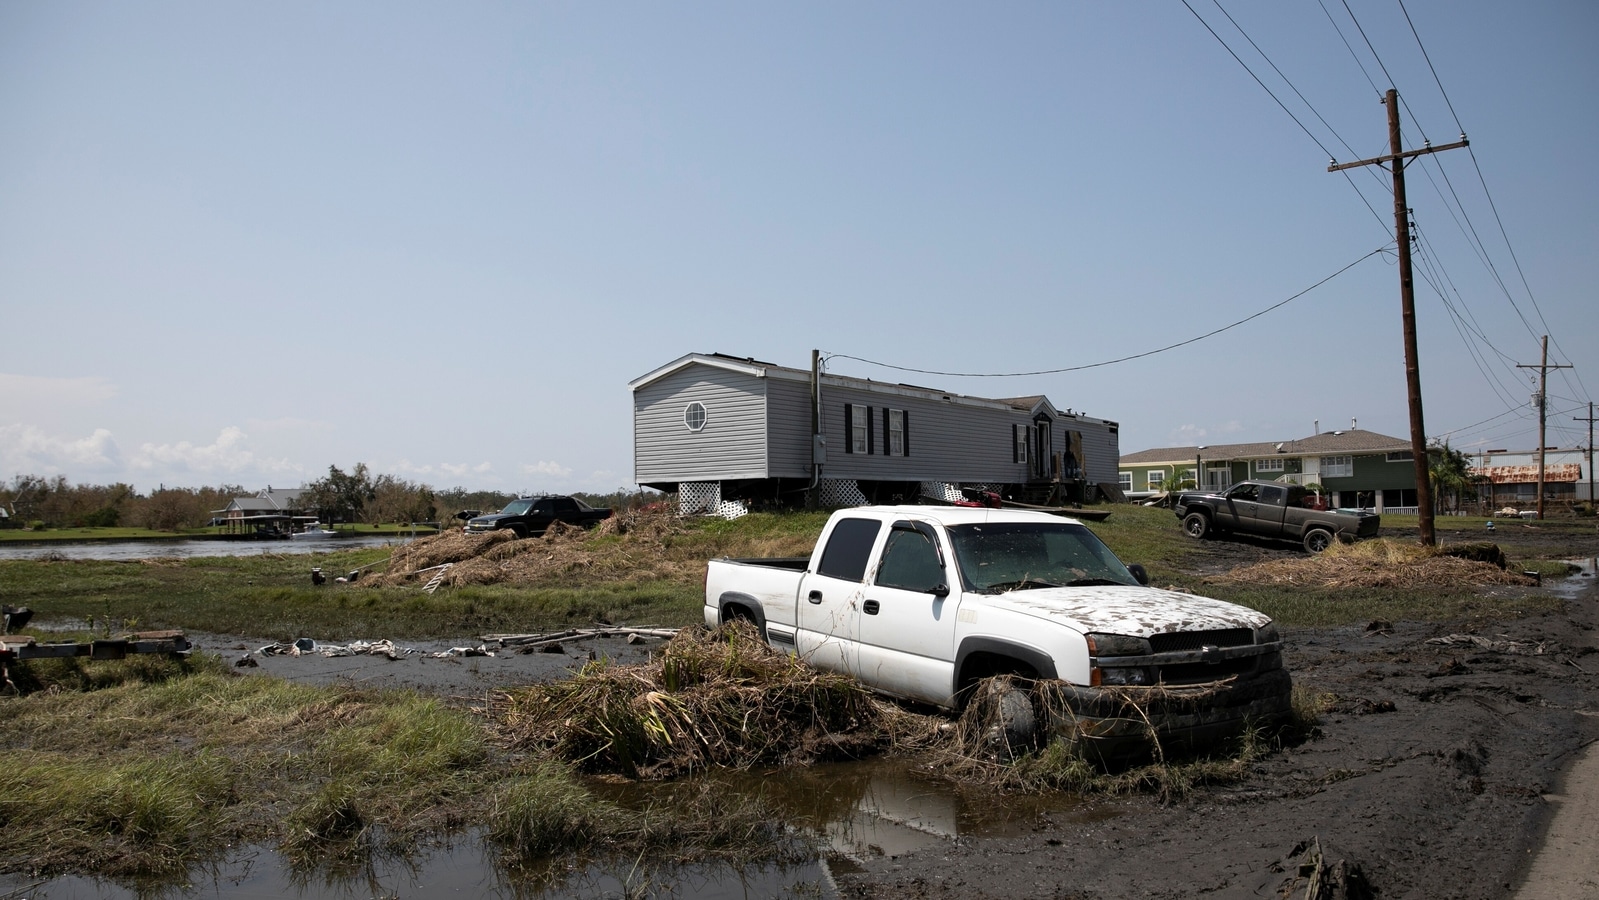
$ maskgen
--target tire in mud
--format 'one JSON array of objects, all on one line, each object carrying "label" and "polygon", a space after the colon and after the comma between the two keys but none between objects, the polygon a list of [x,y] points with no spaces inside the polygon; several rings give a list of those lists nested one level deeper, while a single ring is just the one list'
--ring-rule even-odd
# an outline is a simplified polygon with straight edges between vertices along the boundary
[{"label": "tire in mud", "polygon": [[1209,533],[1210,525],[1208,517],[1201,513],[1190,513],[1182,521],[1182,529],[1187,536],[1196,540],[1202,539]]}]

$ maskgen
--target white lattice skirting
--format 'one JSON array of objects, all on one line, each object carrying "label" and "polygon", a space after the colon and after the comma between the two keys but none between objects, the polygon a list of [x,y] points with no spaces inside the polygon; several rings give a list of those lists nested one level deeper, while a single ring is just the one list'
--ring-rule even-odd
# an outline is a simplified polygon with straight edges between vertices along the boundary
[{"label": "white lattice skirting", "polygon": [[678,487],[678,513],[683,516],[715,513],[721,504],[720,481],[711,482],[681,482]]},{"label": "white lattice skirting", "polygon": [[743,501],[724,501],[721,497],[720,482],[684,482],[679,484],[678,493],[679,516],[698,515],[715,515],[727,519],[735,519],[747,514],[750,510]]},{"label": "white lattice skirting", "polygon": [[824,479],[821,486],[821,502],[824,507],[852,507],[868,505],[868,501],[855,480],[836,480]]}]

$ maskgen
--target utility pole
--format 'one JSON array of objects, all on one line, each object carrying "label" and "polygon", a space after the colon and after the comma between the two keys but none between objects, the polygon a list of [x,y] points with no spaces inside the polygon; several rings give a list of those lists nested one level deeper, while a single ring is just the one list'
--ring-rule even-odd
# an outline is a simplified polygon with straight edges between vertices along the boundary
[{"label": "utility pole", "polygon": [[1392,172],[1397,248],[1398,253],[1406,372],[1412,449],[1417,493],[1418,522],[1421,544],[1429,546],[1435,545],[1433,497],[1431,493],[1418,358],[1410,243],[1409,211],[1405,190],[1404,170],[1407,159],[1444,150],[1466,147],[1470,144],[1463,133],[1457,143],[1434,147],[1428,141],[1420,150],[1402,151],[1397,91],[1389,88],[1385,96],[1388,119],[1391,153],[1386,156],[1342,164],[1330,159],[1328,171],[1332,172],[1369,165],[1389,164]]},{"label": "utility pole", "polygon": [[1539,368],[1538,408],[1539,416],[1538,451],[1537,502],[1537,519],[1544,520],[1545,504],[1544,494],[1545,490],[1546,424],[1547,402],[1546,380],[1548,368],[1572,368],[1571,364],[1550,366],[1547,359],[1548,335],[1542,337],[1542,350],[1541,361],[1538,366],[1518,364],[1517,368]]},{"label": "utility pole", "polygon": [[1588,499],[1591,507],[1599,498],[1594,497],[1594,471],[1593,467],[1594,441],[1594,403],[1590,400],[1589,407],[1589,417],[1572,417],[1576,421],[1587,421],[1589,428],[1587,450],[1589,494]]}]

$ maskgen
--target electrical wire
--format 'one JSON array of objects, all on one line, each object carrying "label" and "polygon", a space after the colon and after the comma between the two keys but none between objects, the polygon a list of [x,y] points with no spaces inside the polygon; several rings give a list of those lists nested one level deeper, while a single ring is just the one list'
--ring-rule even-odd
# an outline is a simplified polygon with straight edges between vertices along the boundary
[{"label": "electrical wire", "polygon": [[1007,373],[961,373],[906,367],[839,353],[827,353],[827,359],[846,359],[898,371],[945,377],[980,378],[998,378],[1025,377],[1066,373],[1118,364],[1152,356],[1195,343],[1230,330],[1278,309],[1338,277],[1368,259],[1388,251],[1390,247],[1384,246],[1372,251],[1301,291],[1273,305],[1218,329],[1156,349],[1114,359],[1076,366],[1055,369]]},{"label": "electrical wire", "polygon": [[1329,159],[1335,156],[1321,142],[1253,71],[1189,3],[1188,0],[1180,0],[1183,4],[1194,16],[1252,77],[1260,86],[1321,150]]}]

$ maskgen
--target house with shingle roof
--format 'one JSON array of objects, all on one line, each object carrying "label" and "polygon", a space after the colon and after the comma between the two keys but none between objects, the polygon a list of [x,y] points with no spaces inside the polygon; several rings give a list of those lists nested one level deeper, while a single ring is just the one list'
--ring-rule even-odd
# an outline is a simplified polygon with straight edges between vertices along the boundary
[{"label": "house with shingle roof", "polygon": [[1393,512],[1414,510],[1417,500],[1413,457],[1409,440],[1354,428],[1285,441],[1159,448],[1122,455],[1117,473],[1123,492],[1135,499],[1152,496],[1183,483],[1200,485],[1207,490],[1220,490],[1242,480],[1270,480],[1319,485],[1335,506]]}]

